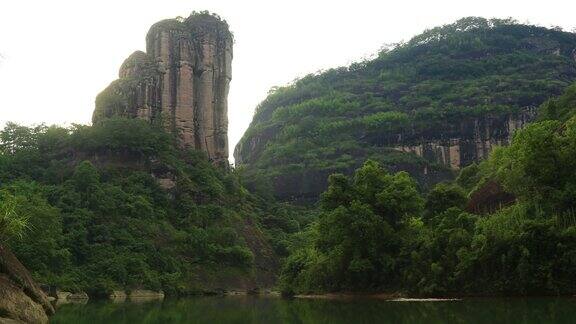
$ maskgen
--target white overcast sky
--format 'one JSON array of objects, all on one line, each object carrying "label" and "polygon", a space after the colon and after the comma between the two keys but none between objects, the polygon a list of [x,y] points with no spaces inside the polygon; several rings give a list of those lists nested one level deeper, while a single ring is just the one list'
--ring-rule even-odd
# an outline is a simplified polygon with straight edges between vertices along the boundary
[{"label": "white overcast sky", "polygon": [[90,123],[96,94],[117,77],[118,68],[125,58],[135,50],[145,50],[145,35],[152,24],[162,19],[188,15],[192,10],[211,10],[227,20],[235,36],[233,76],[229,98],[229,132],[231,152],[250,122],[255,108],[272,86],[287,84],[296,78],[320,70],[349,64],[375,53],[384,44],[406,40],[428,28],[452,22],[464,16],[476,16],[504,18],[508,17],[546,26],[556,25],[571,31],[576,25],[576,1],[488,0],[479,1],[421,0],[373,0],[326,1],[318,0],[270,0],[266,1],[236,0],[140,0],[54,1],[0,0],[0,125],[12,121],[29,125],[43,122],[49,124]]}]

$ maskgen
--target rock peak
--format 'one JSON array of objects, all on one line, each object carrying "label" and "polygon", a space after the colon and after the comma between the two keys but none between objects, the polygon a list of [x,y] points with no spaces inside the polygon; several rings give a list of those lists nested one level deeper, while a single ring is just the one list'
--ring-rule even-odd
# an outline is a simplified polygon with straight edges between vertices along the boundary
[{"label": "rock peak", "polygon": [[98,95],[96,99],[96,106],[93,116],[93,124],[105,118],[120,116],[145,119],[153,123],[162,125],[177,138],[181,146],[205,151],[210,159],[217,163],[226,164],[228,159],[227,116],[227,99],[231,77],[231,64],[233,53],[233,37],[226,22],[216,15],[205,12],[195,12],[190,17],[162,20],[151,27],[146,37],[146,52],[136,51],[125,60],[119,71],[119,78]]}]

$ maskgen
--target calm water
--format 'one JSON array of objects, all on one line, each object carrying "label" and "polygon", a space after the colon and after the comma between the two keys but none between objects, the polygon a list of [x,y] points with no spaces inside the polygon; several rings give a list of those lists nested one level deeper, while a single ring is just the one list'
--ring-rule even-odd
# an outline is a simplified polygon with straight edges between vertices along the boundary
[{"label": "calm water", "polygon": [[538,298],[524,299],[510,298],[471,299],[460,301],[434,302],[396,302],[364,299],[344,300],[313,300],[269,298],[259,297],[204,297],[169,300],[161,302],[132,303],[90,302],[85,305],[66,304],[59,308],[51,323],[174,323],[375,323],[539,323],[576,323],[576,298]]}]

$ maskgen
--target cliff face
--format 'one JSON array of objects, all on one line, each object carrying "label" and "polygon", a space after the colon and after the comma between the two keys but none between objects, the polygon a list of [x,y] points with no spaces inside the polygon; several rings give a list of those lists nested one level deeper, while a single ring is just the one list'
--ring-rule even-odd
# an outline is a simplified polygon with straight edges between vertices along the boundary
[{"label": "cliff face", "polygon": [[390,136],[378,137],[369,139],[369,144],[390,146],[397,151],[415,154],[437,164],[456,170],[482,160],[487,157],[494,147],[509,144],[516,129],[522,128],[527,124],[535,119],[537,110],[528,106],[517,113],[506,114],[502,116],[487,115],[479,118],[466,118],[455,124],[446,123],[443,127],[433,131],[418,133],[414,132],[410,134],[401,133]]},{"label": "cliff face", "polygon": [[[494,147],[509,144],[515,130],[522,128],[536,118],[537,109],[533,107],[525,107],[518,112],[500,115],[490,114],[481,117],[465,118],[455,123],[447,121],[438,127],[424,131],[418,130],[414,124],[398,132],[376,132],[361,135],[363,141],[367,145],[384,148],[391,148],[399,152],[414,154],[430,162],[456,170],[481,160],[487,156]],[[234,155],[236,164],[241,165],[255,163],[264,151],[268,142],[273,140],[279,132],[278,128],[271,127],[255,136],[250,137],[247,141],[240,142],[235,148]]]},{"label": "cliff face", "polygon": [[172,19],[159,22],[152,26],[146,37],[146,53],[139,51],[132,54],[122,65],[119,72],[120,78],[98,95],[92,123],[96,123],[104,118],[119,116],[141,118],[156,124],[160,124],[176,136],[182,146],[198,149],[206,152],[209,158],[215,162],[225,164],[228,158],[227,117],[228,106],[227,99],[231,77],[231,69],[233,38],[225,21],[214,15],[203,13],[193,15],[185,19]]},{"label": "cliff face", "polygon": [[[413,155],[420,158],[419,162],[401,161],[390,163],[383,162],[391,172],[406,171],[416,178],[423,187],[429,187],[439,182],[453,178],[455,171],[487,157],[494,147],[509,144],[516,129],[522,128],[536,118],[537,108],[527,107],[516,113],[504,114],[489,114],[479,117],[464,118],[457,122],[446,122],[432,129],[420,131],[413,125],[395,133],[381,132],[361,135],[364,146],[377,148],[385,155],[392,155],[393,151],[401,155]],[[269,178],[273,191],[278,199],[300,202],[314,202],[320,193],[326,190],[328,175],[338,172],[350,175],[368,156],[359,151],[341,152],[355,157],[356,163],[348,167],[336,167],[324,169],[307,168],[301,171],[276,174]],[[264,132],[237,146],[234,153],[237,164],[248,165],[258,162],[265,150],[267,145],[278,134],[271,128]]]}]

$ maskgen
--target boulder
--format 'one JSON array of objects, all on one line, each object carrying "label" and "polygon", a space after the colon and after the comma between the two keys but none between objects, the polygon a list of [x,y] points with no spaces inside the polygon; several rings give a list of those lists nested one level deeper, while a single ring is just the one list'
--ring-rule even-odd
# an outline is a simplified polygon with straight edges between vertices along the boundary
[{"label": "boulder", "polygon": [[57,291],[55,296],[57,300],[67,300],[69,296],[73,295],[72,294],[71,292],[61,291]]},{"label": "boulder", "polygon": [[88,300],[89,298],[89,296],[84,292],[77,292],[79,293],[74,293],[70,294],[67,298],[69,300]]},{"label": "boulder", "polygon": [[7,247],[0,244],[0,323],[16,323],[20,322],[29,323],[48,323],[48,316],[54,314],[54,309],[47,297],[33,279],[28,271],[18,260]]},{"label": "boulder", "polygon": [[115,290],[109,295],[109,299],[114,302],[122,302],[126,301],[127,297],[127,295],[125,291],[119,290]]},{"label": "boulder", "polygon": [[467,212],[480,215],[493,213],[504,207],[511,205],[516,201],[516,197],[512,194],[505,191],[505,189],[497,182],[492,180],[487,182],[471,194],[470,199],[465,209]]},{"label": "boulder", "polygon": [[149,300],[156,299],[164,299],[165,296],[163,291],[142,290],[134,290],[129,293],[129,297],[131,300],[138,299],[145,299]]}]

